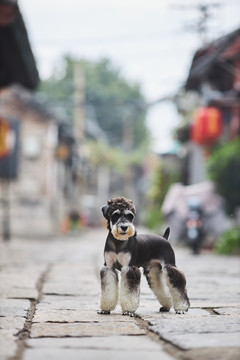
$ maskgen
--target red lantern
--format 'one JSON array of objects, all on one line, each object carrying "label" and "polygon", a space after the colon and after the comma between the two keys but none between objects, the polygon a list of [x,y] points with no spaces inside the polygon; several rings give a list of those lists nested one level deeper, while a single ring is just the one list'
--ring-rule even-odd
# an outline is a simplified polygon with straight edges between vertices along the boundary
[{"label": "red lantern", "polygon": [[191,126],[191,139],[194,143],[202,145],[210,145],[214,143],[220,136],[222,132],[222,117],[221,112],[218,108],[212,107],[205,107],[203,108],[199,108],[195,111],[194,116],[193,122]]},{"label": "red lantern", "polygon": [[8,144],[8,136],[10,131],[10,127],[8,123],[8,122],[1,118],[0,119],[0,159],[8,155],[10,150]]}]

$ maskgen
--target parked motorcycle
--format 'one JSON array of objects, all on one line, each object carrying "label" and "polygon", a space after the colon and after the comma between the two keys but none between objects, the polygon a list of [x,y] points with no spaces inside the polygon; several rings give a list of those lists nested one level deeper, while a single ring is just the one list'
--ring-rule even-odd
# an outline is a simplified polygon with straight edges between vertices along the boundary
[{"label": "parked motorcycle", "polygon": [[200,201],[196,198],[190,198],[188,201],[188,216],[185,223],[185,236],[187,243],[187,244],[192,250],[194,255],[195,254],[199,254],[200,250],[201,250],[204,238],[203,225],[203,221],[202,217],[203,215],[201,206]]}]

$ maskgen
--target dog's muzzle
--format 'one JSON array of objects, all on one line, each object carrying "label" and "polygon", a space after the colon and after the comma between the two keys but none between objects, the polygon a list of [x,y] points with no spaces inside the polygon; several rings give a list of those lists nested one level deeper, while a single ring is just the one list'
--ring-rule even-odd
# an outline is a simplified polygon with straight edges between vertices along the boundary
[{"label": "dog's muzzle", "polygon": [[122,234],[126,234],[127,232],[128,226],[124,226],[126,225],[122,226],[121,225]]},{"label": "dog's muzzle", "polygon": [[131,223],[117,223],[111,226],[111,231],[113,235],[116,239],[124,241],[128,240],[129,237],[133,236],[135,232],[135,228],[133,224]]}]

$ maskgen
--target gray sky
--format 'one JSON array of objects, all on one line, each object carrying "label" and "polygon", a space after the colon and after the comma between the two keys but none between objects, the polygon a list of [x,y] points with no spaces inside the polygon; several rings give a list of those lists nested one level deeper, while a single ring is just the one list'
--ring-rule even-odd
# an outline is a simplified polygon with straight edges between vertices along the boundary
[{"label": "gray sky", "polygon": [[[122,73],[128,79],[141,84],[143,93],[150,102],[162,96],[174,93],[184,81],[187,75],[193,54],[201,44],[202,40],[195,30],[195,26],[200,16],[197,6],[201,3],[216,3],[220,5],[209,10],[212,14],[207,35],[207,39],[211,40],[235,29],[240,26],[240,0],[208,0],[204,1],[190,0],[49,0],[19,0],[19,4],[25,20],[41,77],[45,78],[49,76],[55,66],[60,66],[59,60],[62,54],[68,53],[93,60],[108,56],[121,69]],[[158,150],[168,145],[172,128],[180,121],[173,105],[166,103],[154,107],[149,111],[147,121],[154,140],[154,149]]]}]

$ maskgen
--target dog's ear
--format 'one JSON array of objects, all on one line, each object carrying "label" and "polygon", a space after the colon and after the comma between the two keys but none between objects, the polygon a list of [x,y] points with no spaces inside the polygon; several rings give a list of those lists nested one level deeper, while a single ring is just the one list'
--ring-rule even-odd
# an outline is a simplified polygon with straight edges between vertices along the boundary
[{"label": "dog's ear", "polygon": [[108,217],[109,218],[107,214],[109,207],[109,205],[106,205],[101,208],[104,218],[105,217],[108,221]]}]

